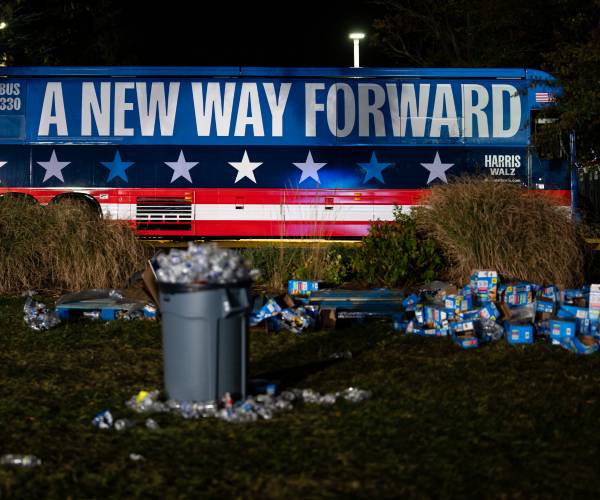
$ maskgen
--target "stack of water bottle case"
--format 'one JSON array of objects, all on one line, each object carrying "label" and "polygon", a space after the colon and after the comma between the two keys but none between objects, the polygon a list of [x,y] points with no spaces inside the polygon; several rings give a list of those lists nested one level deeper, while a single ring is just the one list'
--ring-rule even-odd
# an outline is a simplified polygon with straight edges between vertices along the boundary
[{"label": "stack of water bottle case", "polygon": [[560,289],[555,286],[544,286],[527,282],[512,284],[500,283],[497,271],[477,270],[471,276],[470,283],[459,290],[442,290],[434,294],[410,294],[403,302],[404,312],[394,316],[394,327],[408,335],[431,336],[450,336],[456,344],[465,349],[478,347],[484,343],[504,339],[510,344],[530,344],[538,340],[548,341],[579,354],[590,354],[598,351],[600,338],[599,324],[600,312],[600,284],[574,289]]}]

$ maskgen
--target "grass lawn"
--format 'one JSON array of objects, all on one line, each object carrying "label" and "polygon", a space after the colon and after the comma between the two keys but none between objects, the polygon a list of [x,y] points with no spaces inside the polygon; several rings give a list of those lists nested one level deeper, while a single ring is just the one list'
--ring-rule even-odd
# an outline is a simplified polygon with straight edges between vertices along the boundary
[{"label": "grass lawn", "polygon": [[[85,322],[64,324],[44,333],[31,332],[22,321],[23,298],[0,298],[0,453],[31,453],[44,460],[42,466],[25,471],[0,465],[0,497],[41,498],[138,497],[252,497],[256,498],[351,497],[588,497],[600,494],[598,469],[600,438],[600,354],[583,358],[544,343],[526,347],[512,347],[503,342],[469,351],[462,351],[446,339],[428,339],[398,336],[387,323],[358,324],[331,332],[308,333],[302,336],[251,332],[251,376],[279,379],[284,387],[310,388],[322,392],[340,390],[352,385],[372,391],[372,399],[359,403],[340,402],[332,406],[304,405],[265,421],[235,425],[214,419],[186,420],[171,414],[152,415],[162,427],[153,431],[144,427],[144,416],[130,412],[123,403],[140,390],[162,388],[160,324],[141,322]],[[96,413],[108,407],[116,418],[129,417],[139,424],[125,432],[95,429],[90,422]],[[351,350],[354,359],[329,360],[332,352]],[[133,462],[129,453],[140,453],[146,460]]]}]

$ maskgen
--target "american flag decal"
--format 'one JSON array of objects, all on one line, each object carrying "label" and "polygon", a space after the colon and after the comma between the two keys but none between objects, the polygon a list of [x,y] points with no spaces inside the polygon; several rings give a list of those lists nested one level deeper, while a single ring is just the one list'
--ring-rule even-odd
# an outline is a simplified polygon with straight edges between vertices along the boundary
[{"label": "american flag decal", "polygon": [[535,97],[536,104],[537,103],[545,103],[554,102],[556,99],[554,95],[554,94],[547,92],[536,92]]}]

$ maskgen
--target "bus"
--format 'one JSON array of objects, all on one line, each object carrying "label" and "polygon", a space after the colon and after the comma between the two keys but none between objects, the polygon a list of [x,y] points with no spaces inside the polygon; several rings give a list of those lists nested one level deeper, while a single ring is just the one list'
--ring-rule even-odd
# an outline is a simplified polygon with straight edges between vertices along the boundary
[{"label": "bus", "polygon": [[570,164],[563,148],[538,148],[537,138],[547,119],[538,115],[555,101],[557,91],[549,74],[533,69],[463,69],[188,67],[1,67],[0,72],[0,197],[17,196],[43,204],[78,200],[105,217],[128,222],[142,238],[280,238],[311,237],[357,238],[366,235],[372,220],[392,220],[395,206],[407,211],[419,204],[430,186],[466,174],[484,175],[502,182],[514,182],[557,198],[565,207],[571,203]]}]

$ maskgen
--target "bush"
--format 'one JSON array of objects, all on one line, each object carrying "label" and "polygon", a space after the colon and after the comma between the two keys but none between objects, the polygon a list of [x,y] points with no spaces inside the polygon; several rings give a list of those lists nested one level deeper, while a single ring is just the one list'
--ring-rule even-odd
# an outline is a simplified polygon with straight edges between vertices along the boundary
[{"label": "bush", "polygon": [[432,188],[424,206],[417,210],[417,220],[420,228],[429,232],[443,250],[450,263],[448,278],[454,281],[464,283],[473,269],[495,269],[507,280],[526,280],[540,283],[555,284],[568,287],[580,285],[583,280],[584,256],[584,246],[580,228],[574,223],[565,209],[559,207],[548,197],[511,184],[465,178],[446,185],[438,185]]},{"label": "bush", "polygon": [[353,267],[357,273],[358,279],[373,285],[392,287],[407,285],[413,283],[433,280],[443,269],[444,261],[441,253],[434,240],[418,230],[415,219],[411,216],[403,214],[397,207],[394,213],[395,221],[377,221],[371,224],[368,235],[364,239],[353,258]]},{"label": "bush", "polygon": [[142,267],[148,252],[127,225],[121,222],[99,219],[92,214],[88,207],[77,204],[66,203],[44,206],[22,199],[6,196],[0,199],[0,293],[15,292],[29,289],[46,290],[70,290],[75,291],[90,288],[122,288],[132,273]]},{"label": "bush", "polygon": [[310,244],[308,240],[305,246],[298,247],[288,246],[283,242],[277,246],[252,248],[243,250],[243,255],[251,260],[254,266],[262,272],[258,283],[270,291],[279,292],[287,290],[287,283],[290,279],[313,280],[322,280],[337,285],[343,283],[350,275],[348,254],[353,250],[344,247],[318,243]]}]

